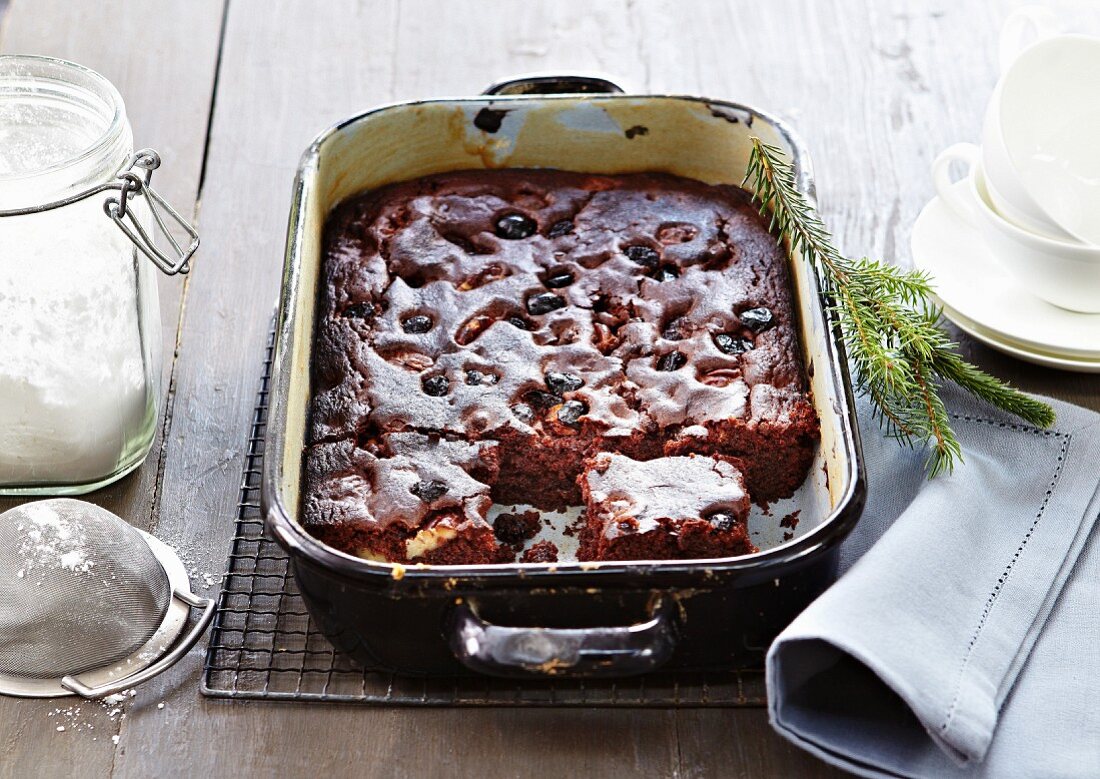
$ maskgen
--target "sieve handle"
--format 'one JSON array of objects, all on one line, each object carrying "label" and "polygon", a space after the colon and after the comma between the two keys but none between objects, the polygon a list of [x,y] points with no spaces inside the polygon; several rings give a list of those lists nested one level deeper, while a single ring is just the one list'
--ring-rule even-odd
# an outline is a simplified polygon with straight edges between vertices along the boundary
[{"label": "sieve handle", "polygon": [[191,593],[174,590],[172,595],[193,608],[203,608],[202,613],[190,632],[174,647],[158,661],[131,675],[107,684],[89,688],[73,676],[64,676],[61,681],[62,686],[86,698],[100,698],[117,693],[141,683],[165,671],[185,656],[205,632],[214,615],[216,603],[214,599],[201,598]]}]

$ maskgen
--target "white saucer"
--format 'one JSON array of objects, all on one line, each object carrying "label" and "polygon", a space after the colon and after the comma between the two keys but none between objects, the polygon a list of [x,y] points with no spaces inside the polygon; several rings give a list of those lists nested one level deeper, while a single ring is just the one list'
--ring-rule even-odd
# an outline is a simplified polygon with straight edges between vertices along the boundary
[{"label": "white saucer", "polygon": [[[925,206],[914,224],[911,241],[914,266],[931,274],[935,295],[944,308],[945,316],[976,338],[998,349],[1033,362],[1074,370],[1095,370],[1086,366],[1100,359],[1100,314],[1082,314],[1055,307],[1033,295],[1000,265],[989,251],[977,230],[956,215],[938,196]],[[955,187],[965,187],[965,182],[959,182]]]},{"label": "white saucer", "polygon": [[944,305],[942,308],[944,316],[951,321],[961,330],[981,343],[1024,361],[1047,367],[1070,371],[1086,373],[1100,373],[1100,359],[1095,360],[1066,358],[1030,350],[1024,347],[1002,340],[990,332],[985,330],[957,312]]}]

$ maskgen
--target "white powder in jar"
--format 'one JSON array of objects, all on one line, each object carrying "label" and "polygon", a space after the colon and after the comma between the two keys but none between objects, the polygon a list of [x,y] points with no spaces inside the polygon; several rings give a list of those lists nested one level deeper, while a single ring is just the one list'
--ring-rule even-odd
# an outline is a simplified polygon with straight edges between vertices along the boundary
[{"label": "white powder in jar", "polygon": [[[113,474],[136,445],[134,441],[149,433],[155,397],[147,379],[139,325],[158,324],[155,282],[145,268],[138,272],[132,244],[103,212],[103,194],[79,203],[33,215],[0,218],[0,487],[92,483]],[[146,334],[156,367],[159,333]],[[30,203],[36,202],[32,178],[24,186]],[[0,171],[27,163],[24,158],[9,164],[0,159]],[[147,309],[145,317],[139,306],[139,284]],[[15,182],[0,180],[0,185],[10,191]]]},{"label": "white powder in jar", "polygon": [[0,176],[24,175],[74,157],[94,143],[97,134],[89,125],[78,120],[70,107],[25,99],[0,102]]}]

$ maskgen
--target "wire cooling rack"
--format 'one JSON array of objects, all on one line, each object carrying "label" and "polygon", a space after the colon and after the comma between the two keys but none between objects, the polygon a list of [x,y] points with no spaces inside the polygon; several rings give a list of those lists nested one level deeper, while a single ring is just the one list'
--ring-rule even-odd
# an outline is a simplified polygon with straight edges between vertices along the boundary
[{"label": "wire cooling rack", "polygon": [[513,681],[480,676],[414,678],[363,670],[330,644],[308,616],[286,556],[277,544],[265,537],[259,497],[272,356],[272,338],[266,349],[263,374],[248,443],[232,542],[206,658],[201,692],[210,697],[352,703],[380,706],[575,706],[598,707],[749,707],[765,705],[763,672],[757,669],[724,673],[667,673],[615,680]]}]

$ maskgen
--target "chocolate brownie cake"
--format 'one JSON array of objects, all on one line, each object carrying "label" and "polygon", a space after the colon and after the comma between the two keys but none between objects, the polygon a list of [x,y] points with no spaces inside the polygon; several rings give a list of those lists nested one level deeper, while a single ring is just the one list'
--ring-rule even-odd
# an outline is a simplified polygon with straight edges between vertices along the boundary
[{"label": "chocolate brownie cake", "polygon": [[758,551],[748,538],[747,520],[750,503],[740,471],[726,459],[693,455],[656,458],[648,461],[635,461],[623,455],[601,452],[590,459],[580,481],[587,512],[587,522],[581,534],[578,560],[684,559],[735,556]]},{"label": "chocolate brownie cake", "polygon": [[[343,203],[328,219],[315,334],[312,407],[305,467],[303,522],[320,539],[349,553],[398,562],[485,563],[508,558],[485,515],[491,502],[557,509],[581,502],[585,461],[601,451],[640,461],[697,454],[716,458],[739,471],[754,501],[790,496],[805,477],[816,446],[819,426],[807,393],[784,254],[744,191],[663,174],[591,175],[549,170],[456,171],[392,185]],[[663,557],[665,546],[611,545],[644,557]]]}]

